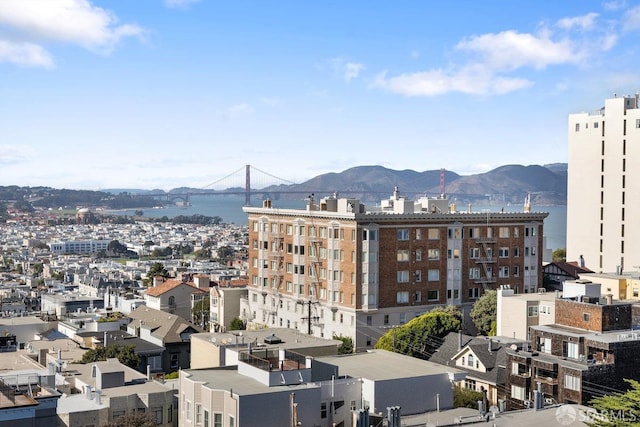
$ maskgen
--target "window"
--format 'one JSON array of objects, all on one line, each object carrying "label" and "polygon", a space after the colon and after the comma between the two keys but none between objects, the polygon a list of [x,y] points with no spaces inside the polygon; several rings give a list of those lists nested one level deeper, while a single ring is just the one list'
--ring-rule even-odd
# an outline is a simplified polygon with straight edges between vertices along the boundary
[{"label": "window", "polygon": [[[580,128],[580,124],[578,123],[576,123],[575,126],[575,131],[578,132]],[[523,400],[522,398],[521,400]]]},{"label": "window", "polygon": [[[187,400],[186,399],[185,406],[185,415],[186,419],[190,421],[192,419],[191,408],[191,401]],[[115,415],[114,413],[114,417],[115,419]]]},{"label": "window", "polygon": [[421,249],[417,249],[415,252],[415,259],[417,262],[422,261],[422,253]]},{"label": "window", "polygon": [[196,424],[202,424],[202,408],[201,404],[197,404],[195,405],[196,413],[196,421],[195,419]]},{"label": "window", "polygon": [[469,256],[471,259],[475,259],[480,258],[480,249],[478,248],[470,248],[469,252]]},{"label": "window", "polygon": [[640,119],[636,119],[636,128],[640,128]]},{"label": "window", "polygon": [[440,252],[439,249],[435,248],[437,249],[428,249],[428,260],[439,260],[440,256]]},{"label": "window", "polygon": [[588,322],[590,319],[590,314],[588,313],[583,313],[583,320]]},{"label": "window", "polygon": [[475,287],[473,288],[469,288],[468,293],[470,299],[477,299],[479,296],[479,288]]},{"label": "window", "polygon": [[469,279],[480,279],[480,268],[478,267],[473,267],[469,269]]},{"label": "window", "polygon": [[389,323],[389,315],[387,314],[385,314],[383,318],[383,321],[384,325],[388,325]]},{"label": "window", "polygon": [[565,349],[566,357],[574,359],[578,359],[579,357],[578,343],[566,342],[564,344]]},{"label": "window", "polygon": [[406,323],[406,313],[400,313],[399,316],[399,323],[402,324]]},{"label": "window", "polygon": [[409,301],[409,292],[407,291],[400,291],[402,292],[397,292],[397,296],[396,301],[398,304],[402,304],[410,302]]},{"label": "window", "polygon": [[221,413],[214,413],[214,416],[213,427],[223,427],[223,414]]},{"label": "window", "polygon": [[514,257],[519,257],[519,247],[515,247],[513,250]]},{"label": "window", "polygon": [[421,276],[422,278],[421,271],[422,270],[416,270],[414,273],[414,278],[415,282],[421,282]]},{"label": "window", "polygon": [[409,271],[405,270],[401,270],[403,271],[397,271],[397,282],[400,283],[408,283],[409,281]]},{"label": "window", "polygon": [[511,394],[512,398],[522,401],[528,400],[527,399],[526,392],[526,388],[519,386],[513,385],[512,383],[511,388]]},{"label": "window", "polygon": [[179,353],[171,353],[170,356],[170,368],[175,369],[177,369],[179,365]]},{"label": "window", "polygon": [[367,317],[366,315],[366,322],[367,326],[372,326],[372,316],[368,315]]},{"label": "window", "polygon": [[509,238],[509,227],[499,227],[499,237],[502,238]]},{"label": "window", "polygon": [[401,262],[408,261],[409,261],[410,250],[398,250],[397,253],[397,261]]},{"label": "window", "polygon": [[509,248],[505,247],[501,247],[498,252],[500,258],[508,258],[509,256]]},{"label": "window", "polygon": [[421,291],[416,291],[415,294],[415,301],[417,302],[421,302]]},{"label": "window", "polygon": [[233,416],[229,416],[229,427],[235,427],[235,417]]},{"label": "window", "polygon": [[467,361],[467,366],[472,367],[474,367],[474,355],[470,353],[468,356]]},{"label": "window", "polygon": [[581,383],[581,378],[567,374],[565,374],[565,378],[564,380],[566,389],[577,391],[580,391]]},{"label": "window", "polygon": [[409,239],[409,230],[407,229],[398,229],[397,232],[397,240],[404,241],[410,240]]},{"label": "window", "polygon": [[507,266],[503,266],[499,267],[499,277],[502,278],[508,278],[509,276],[509,267]]},{"label": "window", "polygon": [[416,229],[415,232],[415,239],[417,240],[421,240],[422,238],[422,230],[420,229]]},{"label": "window", "polygon": [[528,315],[529,317],[533,317],[538,316],[538,306],[528,306]]},{"label": "window", "polygon": [[543,346],[542,351],[545,353],[551,354],[552,350],[552,343],[551,338],[544,338]]},{"label": "window", "polygon": [[427,299],[431,301],[435,301],[439,299],[439,295],[438,290],[428,290],[427,295]]},{"label": "window", "polygon": [[431,240],[436,240],[440,239],[440,229],[433,228],[429,228],[431,229],[428,229],[428,239]]},{"label": "window", "polygon": [[428,275],[427,280],[430,281],[438,281],[439,279],[439,270],[435,269],[431,269],[429,270],[428,271]]},{"label": "window", "polygon": [[369,230],[365,229],[364,231],[363,229],[363,240],[370,240],[372,241],[377,240],[377,231],[375,230]]}]

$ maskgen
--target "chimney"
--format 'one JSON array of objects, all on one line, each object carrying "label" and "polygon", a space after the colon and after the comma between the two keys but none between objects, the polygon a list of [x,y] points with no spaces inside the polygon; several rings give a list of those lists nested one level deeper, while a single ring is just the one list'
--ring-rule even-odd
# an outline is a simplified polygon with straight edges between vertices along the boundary
[{"label": "chimney", "polygon": [[613,304],[613,295],[611,294],[606,294],[605,297],[607,306]]},{"label": "chimney", "polygon": [[85,395],[86,399],[91,400],[92,385],[86,385],[85,388]]},{"label": "chimney", "polygon": [[95,400],[96,404],[100,405],[101,403],[101,391],[100,389],[96,389],[95,392]]},{"label": "chimney", "polygon": [[147,380],[150,381],[151,379],[151,368],[149,364],[147,364],[146,367],[146,372]]},{"label": "chimney", "polygon": [[493,349],[492,348],[492,340],[490,337],[488,340],[488,351],[491,353]]},{"label": "chimney", "polygon": [[104,331],[103,338],[103,346],[106,347],[107,347],[108,343],[107,342],[107,331]]},{"label": "chimney", "polygon": [[459,352],[462,348],[462,332],[460,331],[458,331],[458,350]]}]

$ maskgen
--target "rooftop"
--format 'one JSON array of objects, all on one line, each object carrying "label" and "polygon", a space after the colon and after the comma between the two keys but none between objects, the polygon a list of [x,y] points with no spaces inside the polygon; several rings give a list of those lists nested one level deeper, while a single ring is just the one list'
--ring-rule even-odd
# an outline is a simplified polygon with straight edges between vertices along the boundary
[{"label": "rooftop", "polygon": [[370,350],[366,352],[335,356],[326,356],[317,358],[317,360],[337,366],[339,370],[340,375],[347,375],[353,377],[360,377],[372,380],[388,380],[402,378],[411,378],[419,376],[439,375],[451,372],[461,374],[465,372],[453,367],[441,365],[436,363],[407,356],[383,350]]}]

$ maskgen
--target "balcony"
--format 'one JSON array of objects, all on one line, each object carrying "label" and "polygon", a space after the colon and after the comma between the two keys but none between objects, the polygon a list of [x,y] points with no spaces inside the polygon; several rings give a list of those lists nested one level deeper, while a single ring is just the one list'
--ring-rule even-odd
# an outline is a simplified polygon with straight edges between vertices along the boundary
[{"label": "balcony", "polygon": [[497,259],[495,258],[497,257],[481,257],[475,259],[476,264],[483,263],[495,263]]}]

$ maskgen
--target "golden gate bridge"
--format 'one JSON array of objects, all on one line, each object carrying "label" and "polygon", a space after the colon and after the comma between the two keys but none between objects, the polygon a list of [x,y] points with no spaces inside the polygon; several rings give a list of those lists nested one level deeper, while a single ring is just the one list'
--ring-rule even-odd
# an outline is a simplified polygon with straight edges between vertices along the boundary
[{"label": "golden gate bridge", "polygon": [[[140,194],[135,197],[150,197],[169,202],[175,202],[179,201],[188,206],[192,196],[199,195],[213,196],[230,195],[245,195],[245,206],[250,206],[252,196],[260,194],[264,196],[287,194],[294,194],[329,193],[336,192],[336,190],[306,188],[294,189],[288,187],[292,185],[301,185],[292,181],[279,177],[250,165],[246,165],[237,170],[202,187],[196,188],[182,188],[171,190],[167,192],[159,192]],[[349,191],[340,191],[340,193],[349,193]],[[357,193],[364,193],[360,189]]]}]

